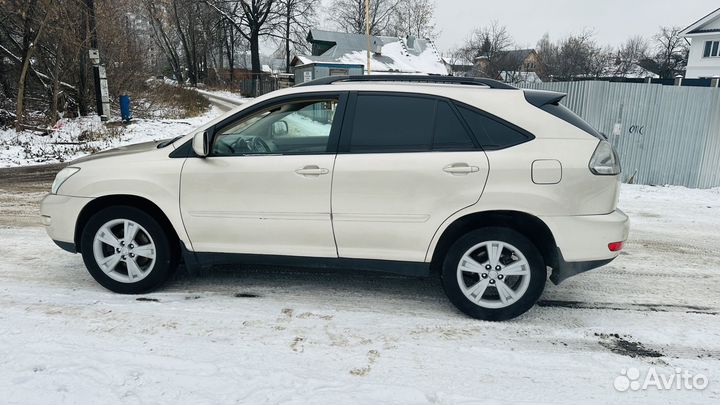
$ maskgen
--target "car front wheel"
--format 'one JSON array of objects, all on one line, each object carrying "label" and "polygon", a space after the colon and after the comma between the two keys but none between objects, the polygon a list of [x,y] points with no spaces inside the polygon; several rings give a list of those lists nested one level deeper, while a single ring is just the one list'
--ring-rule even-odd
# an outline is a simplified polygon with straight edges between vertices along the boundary
[{"label": "car front wheel", "polygon": [[90,273],[96,281],[106,288],[117,293],[132,294],[144,293],[156,288],[166,280],[174,268],[170,243],[164,229],[154,218],[143,211],[131,206],[117,206],[104,209],[93,215],[83,229],[81,240],[81,249],[84,262]]},{"label": "car front wheel", "polygon": [[470,232],[460,238],[450,247],[443,263],[442,274],[442,284],[451,302],[464,313],[477,319],[497,321],[514,318],[528,311],[541,296],[546,282],[547,274],[543,258],[536,247],[523,235],[509,228],[487,227]]}]

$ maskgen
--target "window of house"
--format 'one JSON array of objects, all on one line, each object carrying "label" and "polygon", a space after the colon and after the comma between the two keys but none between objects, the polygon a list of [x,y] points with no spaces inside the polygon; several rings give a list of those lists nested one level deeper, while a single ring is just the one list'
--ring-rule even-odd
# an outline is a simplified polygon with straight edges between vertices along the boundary
[{"label": "window of house", "polygon": [[349,70],[345,68],[330,68],[329,71],[329,75],[332,76],[345,76],[349,74]]},{"label": "window of house", "polygon": [[706,41],[705,44],[704,48],[703,57],[716,57],[720,56],[720,41]]}]

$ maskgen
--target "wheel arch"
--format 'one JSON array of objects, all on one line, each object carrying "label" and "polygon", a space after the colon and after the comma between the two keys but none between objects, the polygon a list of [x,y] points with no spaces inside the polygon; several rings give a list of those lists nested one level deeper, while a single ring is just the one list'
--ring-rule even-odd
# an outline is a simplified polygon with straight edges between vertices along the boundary
[{"label": "wheel arch", "polygon": [[104,209],[113,206],[130,206],[141,210],[153,216],[163,228],[170,239],[171,246],[179,248],[180,238],[177,231],[168,217],[159,206],[146,198],[133,195],[120,194],[116,195],[108,195],[96,198],[92,200],[80,211],[75,225],[74,238],[74,242],[77,250],[80,251],[81,247],[82,232],[92,216]]},{"label": "wheel arch", "polygon": [[509,210],[495,210],[471,213],[458,218],[445,228],[432,250],[431,269],[439,272],[445,254],[453,243],[461,236],[475,229],[491,226],[505,227],[513,229],[526,237],[537,247],[545,261],[545,265],[555,269],[559,262],[557,246],[553,235],[550,229],[540,218],[525,212]]}]

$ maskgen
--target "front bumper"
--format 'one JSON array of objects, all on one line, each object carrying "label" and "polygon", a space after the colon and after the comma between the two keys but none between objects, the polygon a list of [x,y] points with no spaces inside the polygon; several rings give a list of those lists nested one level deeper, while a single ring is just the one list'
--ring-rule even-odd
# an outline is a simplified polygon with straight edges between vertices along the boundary
[{"label": "front bumper", "polygon": [[66,250],[71,251],[75,251],[75,229],[78,217],[81,211],[93,198],[77,197],[49,194],[42,201],[40,207],[41,220],[48,234],[58,246]]},{"label": "front bumper", "polygon": [[620,210],[616,210],[609,214],[603,215],[573,216],[543,217],[541,218],[549,227],[554,237],[558,249],[556,262],[550,279],[557,284],[571,276],[605,265],[617,257],[620,251],[609,251],[608,244],[614,242],[626,241],[629,233],[629,218]]}]

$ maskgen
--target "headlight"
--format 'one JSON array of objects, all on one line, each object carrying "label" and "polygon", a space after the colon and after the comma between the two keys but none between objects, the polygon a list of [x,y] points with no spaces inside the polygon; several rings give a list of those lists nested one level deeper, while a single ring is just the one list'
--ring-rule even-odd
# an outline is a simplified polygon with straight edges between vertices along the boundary
[{"label": "headlight", "polygon": [[56,176],[51,188],[51,193],[56,194],[63,183],[69,178],[80,170],[80,168],[72,167],[68,167],[61,170]]}]

